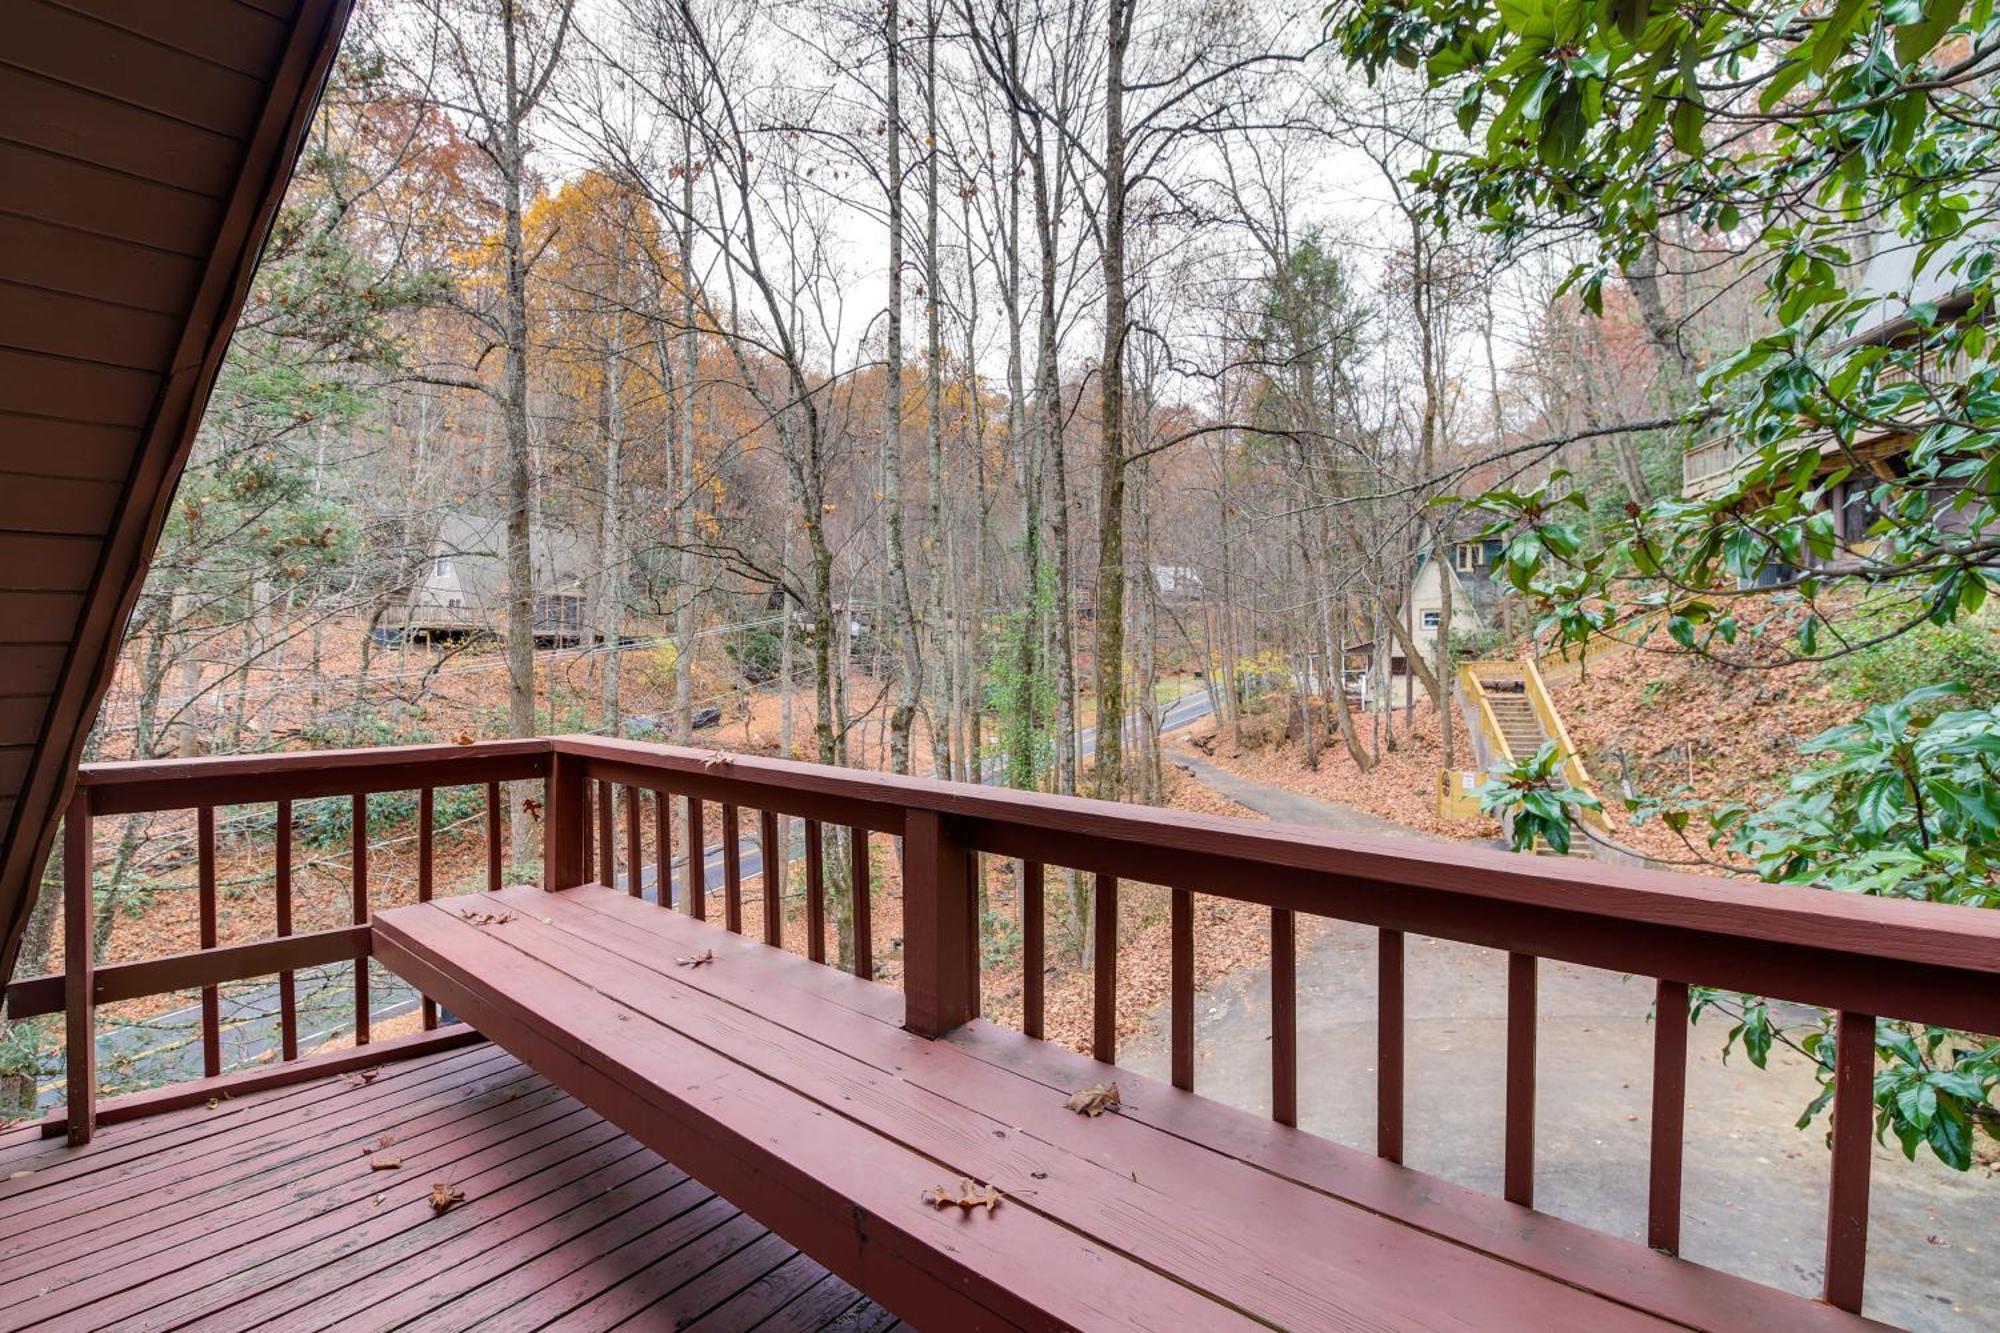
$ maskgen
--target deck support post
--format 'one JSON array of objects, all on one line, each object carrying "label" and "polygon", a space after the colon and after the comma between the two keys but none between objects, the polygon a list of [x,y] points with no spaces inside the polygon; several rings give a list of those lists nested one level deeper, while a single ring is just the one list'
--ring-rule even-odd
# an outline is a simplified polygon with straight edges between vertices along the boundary
[{"label": "deck support post", "polygon": [[584,882],[585,841],[590,835],[586,805],[588,777],[584,760],[558,751],[549,757],[543,818],[543,888],[551,891],[573,887]]},{"label": "deck support post", "polygon": [[69,803],[64,822],[64,856],[63,867],[66,1037],[67,1137],[71,1147],[90,1143],[96,1122],[96,1097],[93,953],[93,890],[91,817],[88,795],[80,787]]},{"label": "deck support post", "polygon": [[906,812],[903,846],[903,873],[905,925],[904,954],[905,1028],[920,1035],[935,1037],[970,1020],[974,1016],[973,983],[966,940],[973,923],[972,889],[967,848],[954,836],[946,820],[934,811],[911,809]]}]

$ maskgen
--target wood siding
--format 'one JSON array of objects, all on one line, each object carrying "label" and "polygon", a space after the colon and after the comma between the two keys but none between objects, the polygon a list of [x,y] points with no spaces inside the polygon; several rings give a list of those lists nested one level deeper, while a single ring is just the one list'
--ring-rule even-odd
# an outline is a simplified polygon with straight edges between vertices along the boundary
[{"label": "wood siding", "polygon": [[0,975],[10,975],[42,862],[198,422],[350,8],[351,0],[175,0],[0,0],[0,930]]}]

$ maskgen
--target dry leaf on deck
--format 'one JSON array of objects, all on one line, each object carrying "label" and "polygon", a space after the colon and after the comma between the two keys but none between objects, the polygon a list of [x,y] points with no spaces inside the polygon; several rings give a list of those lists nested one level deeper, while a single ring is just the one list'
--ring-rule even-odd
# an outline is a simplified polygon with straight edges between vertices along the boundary
[{"label": "dry leaf on deck", "polygon": [[468,746],[474,744],[474,739],[470,734],[461,732],[454,739],[454,743],[461,746]]},{"label": "dry leaf on deck", "polygon": [[702,760],[704,768],[712,769],[727,766],[733,762],[733,755],[720,751],[713,751]]},{"label": "dry leaf on deck", "polygon": [[1095,1084],[1070,1096],[1065,1104],[1066,1109],[1084,1116],[1095,1118],[1108,1111],[1120,1108],[1122,1104],[1117,1084],[1113,1082]]},{"label": "dry leaf on deck", "polygon": [[373,1082],[380,1073],[379,1067],[372,1067],[346,1075],[344,1080],[351,1086],[364,1086]]},{"label": "dry leaf on deck", "polygon": [[1003,1198],[996,1189],[990,1186],[976,1186],[969,1180],[961,1178],[956,1192],[944,1186],[933,1186],[921,1196],[923,1201],[938,1209],[957,1207],[964,1211],[984,1207],[990,1214]]},{"label": "dry leaf on deck", "polygon": [[478,911],[461,912],[461,919],[475,926],[481,926],[505,924],[514,919],[510,914]]},{"label": "dry leaf on deck", "polygon": [[370,1159],[370,1168],[374,1171],[397,1170],[402,1165],[401,1158],[394,1156],[377,1156]]},{"label": "dry leaf on deck", "polygon": [[435,1214],[442,1214],[455,1205],[466,1200],[463,1192],[444,1182],[434,1182],[430,1188],[429,1203]]},{"label": "dry leaf on deck", "polygon": [[711,950],[705,950],[698,954],[689,956],[683,956],[676,959],[676,965],[692,967],[696,967],[716,961],[712,948]]}]

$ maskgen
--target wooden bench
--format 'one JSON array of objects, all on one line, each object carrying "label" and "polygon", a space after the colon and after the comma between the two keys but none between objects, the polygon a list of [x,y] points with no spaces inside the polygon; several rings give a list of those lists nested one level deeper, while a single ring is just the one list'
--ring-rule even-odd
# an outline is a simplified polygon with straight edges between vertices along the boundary
[{"label": "wooden bench", "polygon": [[[936,1041],[905,1032],[899,994],[597,885],[552,892],[522,887],[384,911],[373,922],[375,956],[546,1077],[919,1328],[1422,1329],[1851,1329],[1876,1326],[1858,1317],[1502,1202],[977,1020]],[[1069,1092],[1115,1078],[1125,1109],[1093,1119],[1065,1109]],[[999,1190],[997,1208],[936,1207],[931,1190],[958,1195],[961,1180]]]}]

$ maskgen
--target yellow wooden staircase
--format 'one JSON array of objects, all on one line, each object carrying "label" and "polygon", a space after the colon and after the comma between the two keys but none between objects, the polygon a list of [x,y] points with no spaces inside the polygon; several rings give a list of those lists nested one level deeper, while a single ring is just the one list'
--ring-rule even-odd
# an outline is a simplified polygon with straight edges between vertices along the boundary
[{"label": "yellow wooden staircase", "polygon": [[[1554,741],[1567,785],[1602,799],[1557,710],[1537,661],[1531,655],[1518,661],[1501,659],[1468,661],[1458,664],[1455,691],[1473,741],[1480,775],[1511,766],[1534,755],[1544,743]],[[1589,836],[1574,840],[1571,854],[1604,857],[1607,851],[1620,860],[1637,856],[1611,843],[1612,825],[1602,810],[1583,809],[1576,812]],[[1445,790],[1452,788],[1451,775],[1446,775]]]}]

